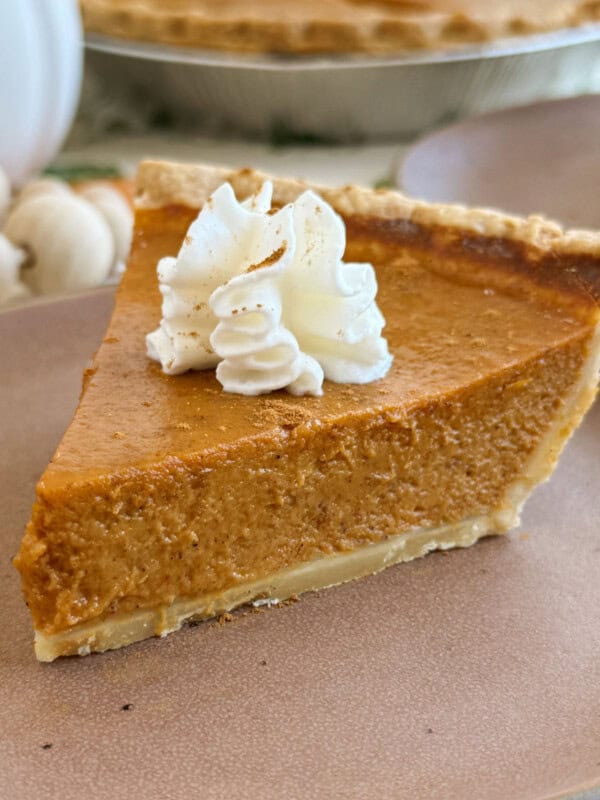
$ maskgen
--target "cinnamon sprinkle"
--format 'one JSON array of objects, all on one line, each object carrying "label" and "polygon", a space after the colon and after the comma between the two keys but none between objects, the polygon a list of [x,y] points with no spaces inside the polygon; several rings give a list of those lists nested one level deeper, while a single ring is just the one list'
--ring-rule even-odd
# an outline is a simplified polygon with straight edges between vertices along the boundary
[{"label": "cinnamon sprinkle", "polygon": [[253,424],[258,427],[265,423],[287,427],[295,427],[310,419],[311,417],[310,411],[301,406],[282,399],[273,399],[269,398],[264,400],[261,408],[256,411],[254,415]]},{"label": "cinnamon sprinkle", "polygon": [[281,247],[276,250],[270,255],[261,262],[257,264],[251,265],[246,269],[246,273],[250,273],[259,269],[270,266],[278,261],[282,257],[285,252],[287,248],[287,243],[288,242],[284,241]]}]

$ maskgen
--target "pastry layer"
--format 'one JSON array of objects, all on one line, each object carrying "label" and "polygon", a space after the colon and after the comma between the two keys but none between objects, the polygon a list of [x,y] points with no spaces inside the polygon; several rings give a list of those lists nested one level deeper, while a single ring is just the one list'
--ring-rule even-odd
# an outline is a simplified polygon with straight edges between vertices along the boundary
[{"label": "pastry layer", "polygon": [[587,0],[499,0],[494,3],[477,0],[350,0],[179,0],[167,3],[162,0],[81,0],[85,26],[88,31],[128,39],[230,51],[288,53],[348,52],[389,53],[430,48],[451,48],[467,44],[579,25],[600,19],[599,3]]},{"label": "pastry layer", "polygon": [[421,531],[413,531],[391,537],[380,543],[366,546],[354,551],[327,557],[281,570],[266,578],[238,585],[223,592],[203,595],[194,598],[177,600],[168,606],[117,613],[106,618],[77,625],[65,632],[52,635],[36,632],[34,648],[39,661],[51,661],[63,655],[84,655],[118,648],[154,636],[164,636],[179,629],[187,620],[206,619],[217,616],[258,598],[277,602],[302,593],[325,588],[375,573],[391,565],[412,560],[433,551],[470,546],[479,539],[492,533],[493,519],[483,517],[453,525]]}]

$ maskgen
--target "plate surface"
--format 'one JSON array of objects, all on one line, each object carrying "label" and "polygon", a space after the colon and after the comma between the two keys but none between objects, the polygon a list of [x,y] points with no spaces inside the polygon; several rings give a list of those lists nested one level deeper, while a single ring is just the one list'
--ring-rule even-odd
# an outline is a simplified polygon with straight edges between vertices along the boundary
[{"label": "plate surface", "polygon": [[352,584],[304,597],[299,603],[266,611],[237,613],[229,624],[207,623],[112,653],[40,665],[34,659],[29,618],[10,562],[28,517],[36,480],[52,453],[76,405],[82,371],[102,336],[112,302],[112,291],[102,290],[87,295],[0,314],[0,364],[4,382],[0,400],[0,599],[4,629],[0,642],[0,759],[3,796],[18,800],[35,797],[153,798],[329,798],[422,800],[549,800],[600,784],[600,567],[598,442],[600,437],[600,404],[596,406],[568,448],[553,480],[538,491],[526,509],[523,532],[484,541],[468,550],[433,555]]},{"label": "plate surface", "polygon": [[454,202],[495,207],[518,214],[541,213],[570,227],[600,228],[600,204],[597,199],[600,182],[600,94],[565,100],[541,103],[474,118],[435,133],[423,139],[407,155],[400,170],[399,184],[409,195],[436,202]]}]

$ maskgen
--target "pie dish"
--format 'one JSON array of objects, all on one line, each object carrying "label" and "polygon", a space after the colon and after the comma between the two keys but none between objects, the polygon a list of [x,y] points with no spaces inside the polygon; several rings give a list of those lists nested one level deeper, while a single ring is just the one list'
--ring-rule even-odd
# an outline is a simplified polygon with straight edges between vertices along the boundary
[{"label": "pie dish", "polygon": [[141,41],[233,51],[285,53],[353,52],[384,53],[432,48],[450,48],[483,41],[577,26],[600,19],[600,5],[587,0],[499,0],[495,3],[483,3],[479,0],[334,0],[181,0],[167,4],[160,0],[81,0],[85,28],[88,32]]},{"label": "pie dish", "polygon": [[[155,266],[159,257],[176,253],[196,212],[219,185],[228,180],[240,200],[254,193],[266,178],[255,171],[145,162],[138,171],[138,207],[132,252],[105,339],[86,375],[78,411],[38,486],[32,518],[15,561],[34,624],[38,659],[48,661],[63,655],[105,650],[178,629],[185,620],[212,617],[251,600],[276,600],[350,580],[439,549],[469,546],[483,536],[508,530],[518,522],[520,508],[533,487],[551,474],[561,450],[595,396],[600,355],[600,234],[565,231],[541,218],[517,219],[494,212],[419,203],[395,193],[355,188],[317,190],[346,220],[347,258],[374,263],[393,365],[385,379],[362,386],[326,383],[323,397],[293,397],[280,393],[253,398],[223,393],[211,370],[169,377],[145,356],[144,338],[161,316]],[[276,206],[292,200],[308,187],[298,181],[273,179]]]}]

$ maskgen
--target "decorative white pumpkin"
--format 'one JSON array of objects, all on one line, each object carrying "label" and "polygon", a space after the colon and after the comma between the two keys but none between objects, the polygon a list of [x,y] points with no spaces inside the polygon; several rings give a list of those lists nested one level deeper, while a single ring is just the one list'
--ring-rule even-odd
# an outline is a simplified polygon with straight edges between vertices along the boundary
[{"label": "decorative white pumpkin", "polygon": [[9,207],[11,199],[11,189],[8,177],[0,165],[0,224],[5,217]]},{"label": "decorative white pumpkin", "polygon": [[66,182],[50,177],[42,177],[30,181],[24,185],[18,194],[15,201],[15,206],[19,205],[25,201],[41,195],[65,195],[73,193],[70,187]]},{"label": "decorative white pumpkin", "polygon": [[29,295],[30,293],[27,287],[20,281],[19,276],[20,268],[26,259],[26,253],[22,250],[14,246],[4,235],[0,233],[0,305],[12,300]]},{"label": "decorative white pumpkin", "polygon": [[133,214],[129,205],[121,193],[108,184],[98,183],[87,187],[81,191],[81,195],[98,209],[109,225],[113,235],[115,247],[115,268],[123,264],[126,260],[130,249],[133,231]]},{"label": "decorative white pumpkin", "polygon": [[12,182],[18,184],[40,170],[54,158],[70,126],[77,106],[83,63],[82,31],[77,0],[0,0],[0,52],[2,65],[0,87],[0,161]]},{"label": "decorative white pumpkin", "polygon": [[43,194],[24,201],[13,210],[7,221],[4,233],[13,243],[26,249],[33,263],[24,270],[23,279],[36,293],[47,293],[85,289],[104,283],[114,262],[114,244],[111,229],[100,212],[86,200],[73,193],[65,194]]}]

